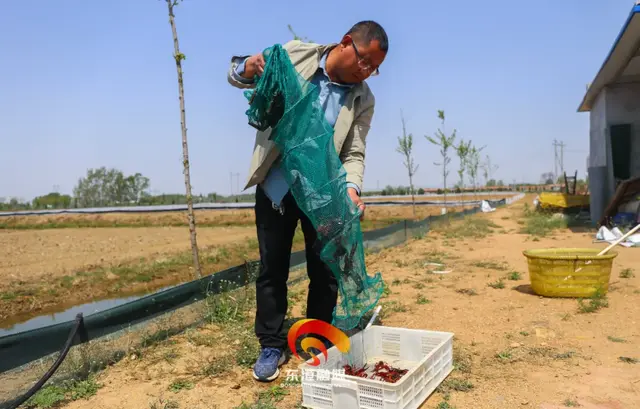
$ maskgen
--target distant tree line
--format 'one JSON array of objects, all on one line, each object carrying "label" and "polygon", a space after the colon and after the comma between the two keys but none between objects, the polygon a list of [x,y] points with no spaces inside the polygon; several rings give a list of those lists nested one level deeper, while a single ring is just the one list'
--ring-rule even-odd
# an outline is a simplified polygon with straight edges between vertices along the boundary
[{"label": "distant tree line", "polygon": [[[139,173],[131,175],[125,175],[122,171],[112,168],[101,167],[96,169],[89,169],[84,177],[80,178],[73,190],[73,195],[67,195],[54,192],[39,196],[28,202],[13,198],[9,200],[0,197],[0,211],[23,210],[84,208],[91,207],[173,205],[183,205],[187,203],[186,195],[181,193],[166,193],[153,195],[149,191],[151,183],[150,179]],[[469,187],[461,188],[460,182],[452,188],[446,190],[446,194],[459,194],[465,192],[508,191],[512,190],[528,192],[551,191],[554,185],[549,173],[545,173],[541,179],[542,184],[527,184],[507,185],[501,180],[489,179],[483,187]],[[215,203],[254,202],[254,197],[253,193],[227,196],[213,192],[207,194],[193,195],[193,203]],[[412,191],[411,186],[387,186],[381,190],[363,192],[363,196],[410,196]],[[443,188],[433,189],[418,188],[413,190],[414,194],[421,195],[428,193],[445,194]],[[586,192],[588,181],[578,179],[577,192]],[[564,179],[560,178],[555,182],[560,185],[564,185]]]},{"label": "distant tree line", "polygon": [[[73,189],[73,195],[69,195],[53,192],[35,198],[30,202],[12,198],[8,200],[0,198],[0,211],[17,210],[61,209],[78,208],[124,206],[173,205],[182,205],[187,203],[186,194],[176,193],[167,193],[154,195],[149,192],[151,182],[149,178],[139,173],[128,175],[118,169],[101,167],[94,169],[89,169],[84,177],[80,178]],[[212,202],[222,203],[254,201],[253,194],[226,196],[213,192],[208,194],[192,195],[193,203],[205,203]]]},{"label": "distant tree line", "polygon": [[[503,181],[489,181],[493,184],[488,184],[484,187],[472,188],[462,188],[458,185],[451,189],[447,189],[446,193],[451,194],[459,194],[467,192],[506,191],[510,191],[512,187],[504,185]],[[411,188],[408,186],[386,186],[385,188],[379,191],[373,191],[363,192],[363,196],[398,196],[411,195]],[[423,195],[428,193],[441,195],[445,193],[442,188],[430,189],[419,188],[414,190],[416,195]]]}]

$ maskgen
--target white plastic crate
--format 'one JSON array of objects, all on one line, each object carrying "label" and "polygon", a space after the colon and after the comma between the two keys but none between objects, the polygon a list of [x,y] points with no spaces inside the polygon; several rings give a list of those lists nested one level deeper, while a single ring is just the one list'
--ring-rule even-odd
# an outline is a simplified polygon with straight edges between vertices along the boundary
[{"label": "white plastic crate", "polygon": [[[335,346],[329,349],[327,360],[320,356],[321,364],[317,366],[308,365],[310,360],[300,366],[303,395],[302,407],[317,409],[417,409],[426,399],[451,372],[453,368],[453,333],[378,326],[374,325],[367,330],[356,334],[350,338],[350,351],[343,355]],[[396,384],[335,373],[347,364],[360,368],[366,363],[370,369],[381,360],[394,367],[409,370]]]}]

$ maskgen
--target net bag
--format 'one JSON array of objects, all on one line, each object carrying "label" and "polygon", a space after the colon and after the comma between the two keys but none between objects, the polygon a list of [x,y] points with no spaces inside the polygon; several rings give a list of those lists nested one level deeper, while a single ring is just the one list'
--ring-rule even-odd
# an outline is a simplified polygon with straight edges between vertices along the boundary
[{"label": "net bag", "polygon": [[280,152],[280,165],[293,197],[301,210],[310,220],[318,235],[316,250],[337,279],[339,288],[339,301],[333,313],[333,325],[345,331],[357,326],[363,316],[375,306],[383,292],[383,281],[379,272],[372,277],[368,276],[366,271],[359,210],[347,194],[346,174],[335,148],[332,127],[327,121],[318,100],[319,91],[316,86],[303,78],[295,69],[287,53],[279,43],[264,50],[265,64],[263,75],[257,80],[256,87],[243,93],[251,105],[246,112],[249,124],[260,130],[271,128],[270,137]]}]

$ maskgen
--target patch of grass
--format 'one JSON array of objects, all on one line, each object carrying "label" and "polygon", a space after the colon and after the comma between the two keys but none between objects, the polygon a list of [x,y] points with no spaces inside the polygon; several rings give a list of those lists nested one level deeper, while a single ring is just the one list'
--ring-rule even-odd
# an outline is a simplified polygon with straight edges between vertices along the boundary
[{"label": "patch of grass", "polygon": [[615,343],[624,343],[627,341],[621,338],[610,336],[608,336],[608,340]]},{"label": "patch of grass", "polygon": [[578,309],[580,313],[592,313],[604,308],[608,307],[608,301],[606,295],[602,289],[598,289],[589,299],[588,304],[582,299],[578,299],[578,303],[579,305]]},{"label": "patch of grass", "polygon": [[579,403],[570,399],[566,399],[563,403],[565,407],[576,407],[580,406]]},{"label": "patch of grass", "polygon": [[510,351],[506,350],[501,352],[500,352],[495,355],[496,358],[502,361],[507,361],[511,359],[512,359],[512,354]]},{"label": "patch of grass", "polygon": [[425,287],[423,283],[415,283],[413,286],[414,289],[420,290],[424,288]]},{"label": "patch of grass", "polygon": [[266,400],[278,402],[282,400],[286,396],[289,394],[289,391],[278,385],[276,385],[271,387],[265,391],[260,392],[259,396],[259,400]]},{"label": "patch of grass", "polygon": [[506,267],[503,265],[495,262],[489,261],[479,261],[481,262],[477,262],[473,263],[474,266],[479,268],[495,270],[502,271],[506,270]]},{"label": "patch of grass", "polygon": [[477,239],[486,237],[492,233],[493,233],[494,229],[501,227],[487,219],[476,217],[470,217],[465,219],[463,223],[458,223],[448,226],[440,226],[435,229],[442,232],[447,239],[451,239],[472,238]]},{"label": "patch of grass", "polygon": [[520,334],[520,335],[524,336],[528,336],[530,335],[529,332],[525,331],[521,331]]},{"label": "patch of grass", "polygon": [[395,262],[394,262],[397,267],[402,268],[406,267],[410,264],[404,259],[397,259],[399,260],[395,260]]},{"label": "patch of grass", "polygon": [[496,289],[504,289],[505,287],[504,280],[501,278],[496,281],[488,284],[489,287]]},{"label": "patch of grass", "polygon": [[403,304],[396,301],[388,301],[380,303],[382,307],[381,312],[380,310],[379,317],[382,319],[386,317],[391,313],[396,313],[398,312],[403,313],[408,311],[407,307]]},{"label": "patch of grass", "polygon": [[13,300],[16,298],[17,298],[17,294],[13,292],[0,292],[0,300],[4,300],[8,301]]},{"label": "patch of grass", "polygon": [[165,402],[162,398],[159,398],[157,402],[154,402],[150,404],[150,409],[179,409],[179,403],[175,401],[171,400],[169,400]]},{"label": "patch of grass", "polygon": [[521,273],[517,272],[518,271],[514,271],[510,273],[509,273],[507,277],[508,279],[513,281],[517,281],[521,279]]},{"label": "patch of grass", "polygon": [[425,256],[427,256],[423,261],[423,265],[430,264],[438,264],[445,265],[444,260],[447,255],[447,254],[442,252],[436,251],[432,251]]},{"label": "patch of grass", "polygon": [[382,298],[387,298],[392,292],[390,288],[387,284],[387,283],[383,281],[383,287]]},{"label": "patch of grass", "polygon": [[195,384],[192,382],[188,380],[184,379],[175,379],[169,386],[168,390],[172,392],[177,393],[183,390],[189,390],[194,388]]},{"label": "patch of grass", "polygon": [[289,391],[282,387],[278,385],[271,387],[268,389],[259,393],[257,401],[252,404],[249,404],[244,402],[240,405],[234,409],[277,409],[278,405],[275,404],[281,401],[285,396],[289,394]]},{"label": "patch of grass", "polygon": [[96,394],[100,387],[95,381],[95,380],[91,378],[89,379],[75,382],[70,388],[71,400],[87,399]]},{"label": "patch of grass", "polygon": [[397,278],[392,281],[392,285],[399,285],[401,284],[401,280]]},{"label": "patch of grass", "polygon": [[145,334],[142,338],[140,342],[140,347],[146,348],[154,346],[159,344],[167,340],[171,337],[180,333],[182,331],[178,328],[172,328],[162,329],[150,334]]},{"label": "patch of grass", "polygon": [[470,296],[474,296],[478,295],[477,291],[475,289],[469,288],[463,288],[461,289],[457,289],[456,292],[462,294],[468,295]]},{"label": "patch of grass", "polygon": [[627,268],[623,270],[619,273],[620,278],[632,278],[635,276],[632,269],[628,268]]},{"label": "patch of grass", "polygon": [[556,216],[550,213],[538,212],[534,210],[525,209],[523,227],[520,232],[526,234],[537,237],[545,237],[555,230],[560,229],[567,228],[568,226],[567,220],[563,217]]},{"label": "patch of grass", "polygon": [[230,371],[233,366],[233,363],[231,357],[225,354],[224,356],[213,359],[206,363],[202,370],[202,375],[210,377],[215,377],[220,376]]},{"label": "patch of grass", "polygon": [[84,380],[71,380],[63,382],[58,385],[48,385],[41,389],[25,403],[26,407],[31,408],[50,408],[57,407],[65,402],[86,399],[94,396],[101,387],[92,377]]},{"label": "patch of grass", "polygon": [[422,295],[418,295],[417,298],[416,303],[420,305],[428,304],[432,302],[431,301]]},{"label": "patch of grass", "polygon": [[217,324],[226,324],[236,322],[243,322],[247,319],[244,313],[248,305],[248,298],[240,294],[234,294],[235,296],[225,292],[219,294],[209,295],[205,300],[205,321]]},{"label": "patch of grass", "polygon": [[179,356],[179,355],[175,350],[171,350],[166,352],[162,356],[164,360],[170,364],[172,364]]},{"label": "patch of grass", "polygon": [[459,347],[454,346],[453,355],[454,366],[454,370],[463,373],[467,374],[471,373],[472,365],[472,358],[471,354],[466,351],[466,350]]},{"label": "patch of grass", "polygon": [[244,368],[251,368],[255,363],[260,353],[261,349],[257,339],[253,336],[246,334],[242,339],[240,343],[240,347],[236,353],[236,363]]},{"label": "patch of grass", "polygon": [[443,381],[437,389],[438,392],[443,393],[450,393],[451,391],[462,392],[467,392],[471,391],[474,387],[473,383],[465,379],[447,378],[444,382]]},{"label": "patch of grass", "polygon": [[636,364],[640,362],[637,358],[620,356],[619,359],[622,362],[632,364]]},{"label": "patch of grass", "polygon": [[25,403],[28,408],[52,408],[65,401],[66,397],[64,389],[56,386],[46,386],[41,389]]},{"label": "patch of grass", "polygon": [[451,405],[446,401],[441,401],[436,408],[437,409],[456,409],[455,407]]},{"label": "patch of grass", "polygon": [[60,285],[63,287],[68,289],[69,288],[73,287],[74,279],[74,277],[68,276],[63,276],[60,280]]}]

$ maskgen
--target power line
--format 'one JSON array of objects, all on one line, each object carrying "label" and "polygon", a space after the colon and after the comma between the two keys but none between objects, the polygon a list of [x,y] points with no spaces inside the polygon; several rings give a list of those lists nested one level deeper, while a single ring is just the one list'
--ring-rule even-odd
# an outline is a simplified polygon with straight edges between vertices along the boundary
[{"label": "power line", "polygon": [[[559,142],[555,138],[553,142],[554,150],[554,178],[557,182],[559,176],[558,171],[558,165],[560,166],[560,170],[563,175],[564,173],[564,159],[563,161],[564,153],[564,149],[566,145],[563,141]],[[558,155],[558,146],[560,149],[560,155]]]}]

